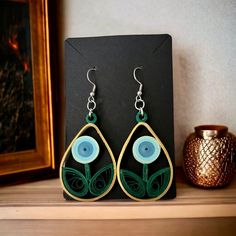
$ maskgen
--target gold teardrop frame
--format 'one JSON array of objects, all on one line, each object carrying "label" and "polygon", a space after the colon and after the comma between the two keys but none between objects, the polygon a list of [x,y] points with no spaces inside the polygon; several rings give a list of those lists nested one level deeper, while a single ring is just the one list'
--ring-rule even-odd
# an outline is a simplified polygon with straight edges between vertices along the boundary
[{"label": "gold teardrop frame", "polygon": [[[132,130],[129,135],[124,144],[120,153],[117,163],[117,178],[120,186],[126,195],[132,199],[137,201],[146,202],[159,200],[161,198],[167,193],[171,186],[173,179],[173,165],[170,157],[167,150],[161,141],[150,126],[147,123],[143,122],[139,122]],[[120,168],[122,159],[126,149],[134,133],[139,126],[145,126],[147,129],[157,141],[161,147],[167,159],[168,163],[170,167],[170,179],[168,184],[164,192],[157,197],[154,198],[144,199],[137,198],[133,196],[129,193],[127,192],[122,183],[120,177]]]},{"label": "gold teardrop frame", "polygon": [[[103,197],[110,192],[115,183],[116,177],[116,162],[112,151],[106,140],[103,135],[99,129],[96,125],[92,123],[89,123],[83,127],[77,134],[68,147],[65,152],[61,161],[60,168],[60,180],[63,190],[73,199],[78,201],[89,202],[95,201],[102,198]],[[65,162],[67,158],[73,144],[79,136],[80,137],[88,128],[92,128],[90,127],[94,128],[100,137],[108,151],[109,154],[114,168],[114,175],[111,183],[108,189],[102,194],[96,197],[88,199],[80,198],[73,195],[65,188],[62,178],[62,169]]]}]

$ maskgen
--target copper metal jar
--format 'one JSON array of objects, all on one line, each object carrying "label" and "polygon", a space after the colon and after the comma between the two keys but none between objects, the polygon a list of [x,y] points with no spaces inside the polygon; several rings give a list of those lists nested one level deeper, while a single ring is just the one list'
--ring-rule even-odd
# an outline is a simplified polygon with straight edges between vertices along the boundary
[{"label": "copper metal jar", "polygon": [[185,142],[183,156],[184,154],[184,168],[185,174],[188,180],[195,185],[203,187],[211,188],[222,187],[229,184],[233,178],[235,171],[236,145],[236,140],[234,135],[228,132],[228,128],[226,126],[210,125],[203,125],[195,127],[195,132],[189,135]]}]

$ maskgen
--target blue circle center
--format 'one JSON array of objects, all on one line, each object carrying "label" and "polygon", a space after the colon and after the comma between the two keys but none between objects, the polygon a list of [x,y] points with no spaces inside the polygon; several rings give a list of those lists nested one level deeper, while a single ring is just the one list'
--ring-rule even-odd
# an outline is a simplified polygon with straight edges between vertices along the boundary
[{"label": "blue circle center", "polygon": [[145,141],[141,143],[140,144],[138,149],[140,154],[144,157],[149,157],[153,155],[155,151],[155,147],[154,146],[151,142]]},{"label": "blue circle center", "polygon": [[85,141],[81,143],[78,145],[78,154],[84,157],[89,157],[93,152],[93,145],[87,141]]}]

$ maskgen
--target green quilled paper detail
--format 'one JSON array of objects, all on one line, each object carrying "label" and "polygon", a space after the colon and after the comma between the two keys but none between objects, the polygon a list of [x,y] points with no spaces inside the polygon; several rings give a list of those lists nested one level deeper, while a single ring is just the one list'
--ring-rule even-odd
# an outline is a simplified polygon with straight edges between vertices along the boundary
[{"label": "green quilled paper detail", "polygon": [[156,197],[160,195],[164,192],[167,187],[170,180],[170,168],[168,167],[161,169],[154,173],[148,178],[148,170],[147,165],[143,165],[143,178],[142,178],[133,172],[128,170],[122,169],[121,168],[120,174],[120,178],[124,187],[128,193],[132,194],[131,195],[141,199],[146,195],[149,197]]},{"label": "green quilled paper detail", "polygon": [[102,168],[94,174],[90,181],[90,183],[89,187],[90,191],[93,195],[98,196],[105,192],[110,187],[114,173],[113,165],[111,164],[108,165]]},{"label": "green quilled paper detail", "polygon": [[150,177],[147,182],[147,193],[149,197],[154,197],[158,196],[162,193],[164,192],[167,187],[170,180],[170,168],[168,167],[161,169],[150,176]]},{"label": "green quilled paper detail", "polygon": [[134,172],[122,169],[120,171],[120,178],[122,183],[124,187],[127,191],[128,192],[132,195],[138,198],[143,198],[145,194],[146,190],[145,184],[141,177],[134,173]]},{"label": "green quilled paper detail", "polygon": [[97,115],[94,113],[92,113],[90,117],[89,114],[86,116],[86,121],[87,123],[91,123],[95,124],[97,121]]},{"label": "green quilled paper detail", "polygon": [[69,192],[77,197],[81,198],[88,194],[89,191],[91,195],[98,196],[99,196],[105,192],[110,187],[114,174],[114,169],[112,164],[109,164],[100,169],[91,177],[90,168],[89,164],[85,164],[85,176],[79,171],[73,168],[67,167],[63,167],[62,172],[62,174],[63,182],[66,188]]},{"label": "green quilled paper detail", "polygon": [[89,189],[88,181],[87,180],[83,174],[79,171],[75,169],[68,167],[63,167],[62,172],[62,179],[66,189],[72,194],[80,198],[84,196],[88,193]]},{"label": "green quilled paper detail", "polygon": [[143,116],[142,116],[141,112],[138,112],[136,115],[136,120],[138,123],[141,122],[146,122],[148,118],[147,112],[146,114],[144,111]]}]

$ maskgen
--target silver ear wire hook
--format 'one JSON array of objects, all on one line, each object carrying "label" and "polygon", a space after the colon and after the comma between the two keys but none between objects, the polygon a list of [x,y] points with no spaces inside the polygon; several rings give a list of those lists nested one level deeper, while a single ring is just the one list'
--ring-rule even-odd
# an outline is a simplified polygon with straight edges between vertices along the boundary
[{"label": "silver ear wire hook", "polygon": [[96,89],[96,87],[95,83],[92,82],[89,77],[89,73],[92,71],[96,71],[96,67],[92,67],[94,68],[90,68],[87,72],[87,79],[93,86],[92,93],[95,93]]},{"label": "silver ear wire hook", "polygon": [[89,116],[90,118],[92,114],[94,109],[96,108],[96,103],[94,98],[96,89],[96,87],[95,83],[92,82],[89,77],[89,73],[92,71],[96,71],[96,67],[92,67],[94,68],[90,68],[87,72],[87,79],[93,86],[92,92],[90,92],[90,96],[88,98],[87,108],[89,112]]},{"label": "silver ear wire hook", "polygon": [[140,67],[136,67],[133,72],[133,76],[136,82],[140,85],[139,88],[139,92],[141,92],[140,96],[142,94],[142,90],[143,86],[141,82],[137,79],[136,75],[136,71],[138,70],[142,70],[143,68],[143,66],[138,66]]},{"label": "silver ear wire hook", "polygon": [[133,72],[133,76],[135,81],[139,84],[139,89],[135,98],[135,108],[140,112],[142,116],[144,116],[144,112],[143,110],[145,106],[145,103],[141,96],[142,95],[142,91],[143,85],[137,78],[136,75],[136,71],[139,69],[143,69],[143,66],[138,66],[140,67],[136,67]]}]

